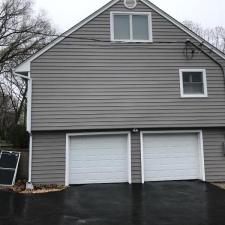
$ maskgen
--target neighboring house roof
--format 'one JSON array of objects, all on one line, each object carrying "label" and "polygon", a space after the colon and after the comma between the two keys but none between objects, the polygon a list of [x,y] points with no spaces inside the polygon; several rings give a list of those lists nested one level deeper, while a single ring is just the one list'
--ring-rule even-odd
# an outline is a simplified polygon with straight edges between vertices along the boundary
[{"label": "neighboring house roof", "polygon": [[[19,73],[25,72],[29,72],[30,70],[30,64],[33,60],[37,58],[45,52],[47,51],[55,45],[74,32],[99,15],[106,10],[121,0],[113,0],[101,8],[73,27],[61,35],[49,44],[39,51],[33,55],[21,64],[20,65],[16,67],[15,71]],[[201,43],[205,46],[210,49],[216,54],[220,56],[221,58],[225,59],[225,54],[221,51],[196,34],[188,28],[182,24],[152,3],[147,0],[139,0],[154,10],[162,16],[171,22],[179,28],[188,34],[192,37],[197,41]]]}]

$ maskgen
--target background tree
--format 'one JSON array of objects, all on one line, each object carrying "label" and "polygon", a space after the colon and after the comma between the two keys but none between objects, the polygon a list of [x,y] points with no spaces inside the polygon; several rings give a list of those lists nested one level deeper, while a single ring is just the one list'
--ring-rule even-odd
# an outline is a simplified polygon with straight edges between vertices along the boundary
[{"label": "background tree", "polygon": [[184,21],[184,25],[186,26],[200,36],[213,45],[225,53],[225,28],[221,26],[217,26],[213,28],[205,28],[199,24],[191,21]]},{"label": "background tree", "polygon": [[[26,98],[27,86],[26,81],[20,79],[13,74],[12,69],[49,43],[55,37],[55,31],[43,12],[35,13],[32,8],[33,4],[30,0],[3,0],[0,4],[0,114],[0,138],[5,139],[17,130],[19,125],[19,130],[21,130],[21,126],[25,127],[23,120],[26,109]],[[15,140],[13,136],[12,140]]]}]

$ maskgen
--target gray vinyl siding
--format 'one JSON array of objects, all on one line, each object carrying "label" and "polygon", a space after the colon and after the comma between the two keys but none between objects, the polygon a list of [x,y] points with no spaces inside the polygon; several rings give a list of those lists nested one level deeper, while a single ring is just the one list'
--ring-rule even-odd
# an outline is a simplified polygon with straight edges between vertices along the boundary
[{"label": "gray vinyl siding", "polygon": [[[66,140],[66,132],[34,132],[33,137],[33,149],[32,172],[32,182],[36,184],[65,184],[65,162]],[[225,158],[223,150],[223,145],[225,141],[225,129],[215,128],[208,128],[203,130],[203,137],[204,149],[205,167],[206,181],[212,182],[213,181],[225,181]],[[131,167],[132,183],[141,183],[141,155],[140,132],[136,133],[131,133]]]},{"label": "gray vinyl siding", "polygon": [[36,184],[65,184],[65,162],[66,140],[66,136],[65,132],[50,132],[52,133],[44,132],[34,132],[33,135],[33,145],[32,168],[32,182]]},{"label": "gray vinyl siding", "polygon": [[141,183],[142,181],[141,160],[141,156],[140,145],[141,147],[140,140],[140,133],[138,132],[136,133],[131,133],[131,167],[132,183]]},{"label": "gray vinyl siding", "polygon": [[[65,184],[65,164],[66,142],[66,132],[33,132],[33,145],[32,168],[32,182],[36,184]],[[137,133],[131,133],[131,173],[132,183],[141,183],[141,163],[140,140],[140,136],[139,132]]]},{"label": "gray vinyl siding", "polygon": [[205,164],[206,180],[209,181],[225,181],[225,157],[224,153],[225,133],[225,129],[217,129],[213,128],[215,129],[203,129],[204,146]]},{"label": "gray vinyl siding", "polygon": [[[153,44],[135,43],[110,43],[110,11],[130,11],[123,7],[123,1],[121,1],[72,34],[39,57],[31,65],[31,76],[33,80],[32,111],[32,130],[36,131],[108,129],[145,128],[214,127],[225,126],[225,96],[224,79],[220,68],[212,61],[201,53],[196,53],[192,60],[188,60],[184,57],[183,52],[185,46],[183,42],[190,37],[164,18],[139,1],[134,11],[152,12],[153,38]],[[179,68],[203,68],[207,69],[208,98],[180,99]],[[74,38],[97,38],[105,42],[101,42],[73,39]],[[168,41],[175,41],[180,42],[174,44],[158,43]]]}]

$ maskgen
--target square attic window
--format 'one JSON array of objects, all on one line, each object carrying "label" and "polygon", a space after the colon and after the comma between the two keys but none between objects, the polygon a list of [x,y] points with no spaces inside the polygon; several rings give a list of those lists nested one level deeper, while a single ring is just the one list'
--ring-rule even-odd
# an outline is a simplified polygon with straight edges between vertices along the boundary
[{"label": "square attic window", "polygon": [[119,12],[117,13],[115,12],[111,13],[111,40],[114,41],[135,42],[152,42],[152,30],[151,13],[129,13]]},{"label": "square attic window", "polygon": [[180,81],[181,97],[208,97],[207,90],[206,71],[202,69],[184,69],[180,70]]}]

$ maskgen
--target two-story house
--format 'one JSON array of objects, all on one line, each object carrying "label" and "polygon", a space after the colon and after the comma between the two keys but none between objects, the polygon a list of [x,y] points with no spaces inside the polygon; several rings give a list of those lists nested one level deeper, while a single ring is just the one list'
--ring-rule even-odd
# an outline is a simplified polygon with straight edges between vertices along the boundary
[{"label": "two-story house", "polygon": [[224,71],[225,55],[153,4],[146,0],[113,0],[106,5],[75,26],[16,68],[15,73],[29,80],[27,128],[30,135],[30,145],[29,182],[45,184],[53,183],[62,184],[115,183],[121,182],[136,183],[142,183],[150,181],[181,180],[199,179],[203,181],[225,181],[225,77]]}]

